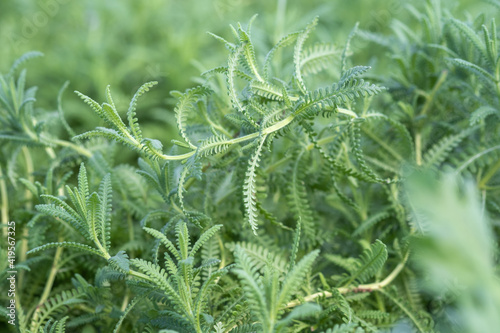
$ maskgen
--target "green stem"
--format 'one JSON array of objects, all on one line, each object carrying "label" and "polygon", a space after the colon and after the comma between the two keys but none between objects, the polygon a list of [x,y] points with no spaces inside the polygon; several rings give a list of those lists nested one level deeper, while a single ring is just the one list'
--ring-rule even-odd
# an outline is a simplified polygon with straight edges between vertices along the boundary
[{"label": "green stem", "polygon": [[8,195],[7,188],[6,179],[3,173],[2,167],[0,165],[0,184],[1,206],[1,222],[3,226],[2,228],[2,232],[5,237],[8,235],[7,230],[7,224],[9,221],[9,214],[8,209],[9,211]]},{"label": "green stem", "polygon": [[[270,173],[277,169],[280,166],[285,163],[293,157],[289,155],[289,156],[284,157],[273,164],[267,167],[264,172],[266,173]],[[334,141],[334,140],[336,136],[329,136],[324,138],[317,141],[317,144],[320,145],[326,144],[331,142]],[[312,150],[314,148],[314,144],[310,143],[304,148],[308,151]]]},{"label": "green stem", "polygon": [[468,159],[468,160],[458,167],[455,173],[457,174],[467,167],[477,159],[485,155],[490,152],[495,150],[500,149],[500,145],[499,145],[492,147],[483,151],[482,151]]},{"label": "green stem", "polygon": [[[278,122],[271,126],[264,129],[260,132],[257,132],[241,137],[225,141],[222,144],[230,145],[250,140],[256,138],[260,136],[264,136],[279,130],[284,127],[291,123],[295,117],[294,115],[291,115],[286,118]],[[159,157],[165,160],[183,160],[188,158],[194,155],[198,151],[193,149],[193,151],[180,155],[170,155],[158,154],[158,158]],[[139,144],[138,148],[142,149],[143,145]]]},{"label": "green stem", "polygon": [[276,17],[276,21],[275,34],[274,39],[275,39],[274,43],[278,43],[279,39],[283,36],[283,32],[285,24],[285,20],[286,8],[287,0],[278,0],[277,6]]},{"label": "green stem", "polygon": [[[33,174],[34,172],[33,161],[30,153],[28,147],[23,147],[22,150],[25,159],[27,179],[32,183],[34,183],[34,178]],[[20,252],[19,261],[22,262],[26,261],[27,257],[28,246],[29,230],[27,226],[24,226],[21,241],[21,245]],[[25,191],[26,201],[26,207],[27,211],[31,211],[33,207],[33,195],[30,190],[26,189]],[[19,285],[22,289],[24,277],[24,270],[20,272],[18,282]]]},{"label": "green stem", "polygon": [[426,102],[423,107],[421,111],[420,115],[424,115],[427,113],[431,106],[434,100],[435,95],[446,79],[448,74],[448,70],[443,70],[440,75],[433,88],[430,94],[428,96],[427,94]]},{"label": "green stem", "polygon": [[[225,135],[229,137],[231,137],[231,135],[226,129],[219,125],[213,122],[208,115],[208,114],[206,111],[202,112],[202,113],[205,119],[208,123],[211,126],[221,132]],[[196,149],[196,147],[193,148]]]},{"label": "green stem", "polygon": [[[56,251],[50,271],[49,276],[46,282],[43,293],[33,314],[32,321],[33,323],[37,322],[38,317],[40,313],[41,308],[43,304],[48,298],[52,289],[53,285],[58,269],[59,261],[62,255],[63,247],[56,247]],[[34,326],[32,332],[38,332],[38,326]]]},{"label": "green stem", "polygon": [[[402,262],[399,263],[395,268],[383,281],[369,284],[365,284],[359,285],[355,287],[342,287],[337,289],[341,294],[345,294],[352,291],[357,292],[370,292],[380,290],[389,285],[399,274],[404,268],[409,257],[409,252],[407,252]],[[314,300],[320,297],[325,297],[327,298],[332,297],[332,293],[327,291],[323,291],[307,296],[303,298],[303,302],[300,300],[295,300],[288,303],[285,308],[289,308],[297,306],[305,302],[309,302]]]},{"label": "green stem", "polygon": [[372,132],[366,128],[362,128],[362,131],[379,145],[383,148],[398,161],[404,160],[403,159],[403,157],[384,141],[382,140]]},{"label": "green stem", "polygon": [[40,305],[45,302],[50,294],[58,269],[58,264],[62,254],[63,248],[64,247],[58,247],[57,246],[56,251],[51,268],[48,279],[47,279],[45,287],[40,300],[38,305]]},{"label": "green stem", "polygon": [[382,290],[376,290],[383,294],[387,297],[399,307],[412,321],[419,331],[419,332],[423,333],[427,332],[420,324],[419,320],[417,320],[412,312],[408,310],[406,306],[403,304],[397,299],[393,297],[393,296]]},{"label": "green stem", "polygon": [[149,276],[148,276],[142,273],[138,272],[134,270],[130,270],[129,269],[128,274],[135,277],[140,278],[149,282],[155,283],[154,282]]},{"label": "green stem", "polygon": [[72,149],[84,156],[88,157],[92,157],[92,153],[87,149],[83,147],[77,145],[71,142],[57,139],[51,139],[46,141],[55,144],[59,146],[71,148]]},{"label": "green stem", "polygon": [[[132,221],[132,217],[130,213],[127,212],[127,222],[129,234],[129,241],[132,242],[133,242],[135,237],[134,228]],[[132,255],[133,257],[133,254]]]},{"label": "green stem", "polygon": [[415,149],[416,157],[415,155],[417,165],[420,166],[422,165],[422,137],[420,131],[418,131],[415,135]]},{"label": "green stem", "polygon": [[480,181],[478,185],[478,186],[480,189],[484,189],[489,180],[491,179],[500,168],[500,158],[488,171],[485,175]]},{"label": "green stem", "polygon": [[120,309],[123,313],[126,309],[129,301],[129,293],[127,292],[124,297],[123,302],[122,300],[122,305]]},{"label": "green stem", "polygon": [[[434,101],[434,97],[439,89],[445,81],[449,71],[443,70],[440,75],[429,95],[425,95],[426,101],[419,115],[425,115],[429,111],[431,106]],[[422,137],[421,133],[420,128],[418,128],[415,135],[415,144],[416,162],[418,166],[422,165]]]}]

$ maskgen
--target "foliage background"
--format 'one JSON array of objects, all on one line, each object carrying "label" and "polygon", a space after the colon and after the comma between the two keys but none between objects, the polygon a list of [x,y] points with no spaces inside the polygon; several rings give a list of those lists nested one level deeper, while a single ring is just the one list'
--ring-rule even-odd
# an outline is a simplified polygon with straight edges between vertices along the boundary
[{"label": "foliage background", "polygon": [[[419,5],[414,1],[392,0],[383,2],[367,0],[303,1],[250,1],[246,0],[186,1],[70,1],[66,0],[30,1],[0,1],[0,72],[5,73],[14,60],[27,51],[36,50],[43,52],[45,57],[28,62],[28,86],[38,86],[36,107],[51,111],[57,108],[57,93],[66,80],[70,81],[70,87],[63,97],[64,113],[77,134],[103,124],[71,90],[79,90],[99,101],[104,100],[105,86],[111,85],[118,110],[125,110],[131,96],[144,81],[157,80],[161,84],[139,103],[138,117],[146,137],[156,138],[165,143],[179,138],[174,118],[174,100],[168,93],[172,90],[182,91],[199,83],[199,74],[207,69],[223,64],[226,58],[220,43],[204,33],[208,31],[230,38],[229,23],[247,22],[254,13],[260,14],[255,24],[253,38],[257,49],[268,50],[284,33],[301,29],[317,15],[321,20],[312,41],[335,42],[341,49],[354,24],[360,21],[360,29],[392,35],[391,26],[397,20],[404,22],[414,31],[420,31],[422,27],[409,16],[405,4]],[[498,248],[485,225],[482,207],[477,207],[477,194],[470,186],[455,190],[453,181],[448,181],[447,186],[435,185],[430,192],[415,190],[415,205],[445,208],[424,211],[446,229],[458,227],[455,240],[461,240],[460,245],[437,242],[444,235],[438,224],[428,233],[434,236],[425,244],[414,243],[430,253],[419,259],[422,266],[435,268],[433,277],[455,275],[468,277],[469,287],[480,294],[485,292],[486,287],[498,291],[498,281],[491,276],[499,272],[489,273],[492,264],[488,259],[477,271],[483,273],[470,277],[465,267],[479,263],[492,253],[498,259]],[[372,65],[371,77],[386,76],[397,71],[389,51],[359,39],[352,46],[352,65]],[[486,2],[442,0],[442,7],[459,19],[473,21],[478,13],[486,13],[486,22],[497,13]],[[469,323],[481,317],[480,302],[472,297],[460,299],[459,316],[470,317]],[[434,295],[445,287],[435,278],[420,288],[423,294]],[[123,149],[117,156],[117,164],[126,160],[136,165],[136,154]],[[458,259],[455,267],[453,259],[460,250],[469,261]],[[478,232],[476,239],[484,240],[480,245],[469,241],[469,237]],[[384,98],[375,99],[373,107],[384,105]],[[491,319],[495,318],[494,305],[487,309]],[[404,332],[406,323],[402,322],[395,330]],[[448,272],[438,270],[446,264],[450,265]],[[54,135],[66,136],[63,130]],[[353,248],[348,248],[341,254],[347,254]],[[469,195],[457,195],[461,190]],[[470,221],[479,223],[471,226]]]},{"label": "foliage background", "polygon": [[[29,84],[39,86],[37,106],[48,109],[55,109],[57,92],[66,80],[71,81],[68,91],[79,90],[98,100],[104,98],[105,87],[111,84],[118,106],[127,105],[129,96],[145,81],[158,80],[161,86],[151,92],[152,96],[140,105],[139,118],[149,137],[162,137],[166,142],[176,134],[168,93],[172,90],[182,91],[194,85],[197,77],[205,70],[221,64],[225,59],[220,43],[207,35],[208,31],[224,37],[231,36],[227,25],[248,21],[253,14],[259,14],[255,28],[256,40],[264,50],[275,44],[284,33],[301,29],[316,16],[321,17],[314,38],[324,42],[334,42],[341,46],[356,22],[360,22],[360,28],[375,32],[388,33],[392,18],[407,22],[408,14],[404,7],[408,0],[390,0],[386,1],[358,0],[304,1],[268,0],[190,0],[182,1],[164,0],[136,1],[132,0],[114,1],[84,0],[80,1],[62,0],[5,0],[0,2],[0,70],[6,72],[14,60],[26,52],[36,50],[43,52],[46,56],[29,64]],[[68,93],[63,97],[68,122],[78,130],[92,128],[98,120],[88,116],[88,110],[76,95]],[[461,18],[460,13],[467,11],[472,16],[492,6],[468,0],[447,0],[442,3]],[[383,59],[373,60],[373,52],[366,51],[364,43],[358,41],[353,50],[354,64],[368,64],[375,61],[384,63],[374,67],[375,72],[383,73],[390,69]],[[141,115],[141,109],[149,111]]]}]

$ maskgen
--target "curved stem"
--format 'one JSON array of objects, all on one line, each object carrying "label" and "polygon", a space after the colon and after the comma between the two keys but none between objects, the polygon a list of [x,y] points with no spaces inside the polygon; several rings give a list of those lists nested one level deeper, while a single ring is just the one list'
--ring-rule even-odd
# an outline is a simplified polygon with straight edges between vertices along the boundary
[{"label": "curved stem", "polygon": [[495,150],[500,149],[500,145],[496,145],[498,146],[495,146],[480,152],[470,158],[456,169],[455,174],[457,174],[459,173],[466,168],[477,159],[485,155],[490,152]]},{"label": "curved stem", "polygon": [[478,186],[480,189],[484,189],[489,180],[491,179],[500,168],[500,158],[488,171],[485,175],[480,181],[478,185]]},{"label": "curved stem", "polygon": [[[64,247],[56,247],[56,251],[50,271],[49,275],[46,282],[42,295],[34,311],[32,318],[32,323],[36,322],[42,305],[48,298],[52,289],[55,278],[58,271],[59,263],[62,253]],[[38,327],[35,327],[34,333],[38,331]],[[61,240],[61,238],[58,239]]]},{"label": "curved stem", "polygon": [[47,279],[45,287],[40,300],[39,302],[39,306],[45,302],[49,296],[58,270],[59,265],[59,261],[61,257],[63,249],[63,247],[57,247],[56,251],[51,268],[48,279]]},{"label": "curved stem", "polygon": [[67,141],[56,139],[51,139],[47,141],[49,142],[63,147],[68,147],[74,150],[84,156],[88,157],[92,157],[92,153],[87,149],[74,144],[74,143]]},{"label": "curved stem", "polygon": [[426,101],[421,111],[420,115],[423,115],[427,113],[434,100],[435,95],[446,79],[448,74],[448,70],[443,70],[437,80],[432,90],[429,95],[426,96]]},{"label": "curved stem", "polygon": [[[290,155],[284,157],[273,164],[267,167],[264,171],[266,173],[270,173],[272,172],[280,166],[285,163],[293,157]],[[329,143],[333,141],[335,141],[334,140],[336,136],[329,136],[324,138],[317,141],[317,144],[321,146],[321,145]],[[308,151],[312,150],[314,148],[314,144],[310,143],[304,148]]]},{"label": "curved stem", "polygon": [[[349,292],[370,292],[382,289],[391,283],[399,274],[405,266],[409,256],[409,252],[407,252],[404,258],[386,278],[380,282],[374,282],[376,283],[358,285],[357,287],[348,287],[336,288],[341,294],[345,294]],[[325,297],[327,298],[332,297],[332,293],[327,291],[323,291],[304,297],[303,300],[304,302],[308,302],[312,301],[317,298],[321,297]],[[289,308],[297,306],[303,303],[301,300],[295,300],[288,303],[284,308]]]},{"label": "curved stem", "polygon": [[[257,137],[267,135],[276,131],[277,131],[291,123],[295,117],[294,115],[291,115],[286,118],[278,122],[273,125],[266,128],[260,132],[257,132],[223,142],[223,144],[231,145],[234,144],[250,140]],[[193,151],[180,155],[168,155],[160,154],[157,156],[165,160],[181,160],[186,159],[194,155],[198,151],[193,149]]]}]

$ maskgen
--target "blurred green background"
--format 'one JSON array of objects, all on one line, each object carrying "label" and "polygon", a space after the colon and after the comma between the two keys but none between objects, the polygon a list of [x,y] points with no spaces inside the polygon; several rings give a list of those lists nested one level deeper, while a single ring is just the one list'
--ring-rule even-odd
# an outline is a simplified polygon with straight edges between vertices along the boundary
[{"label": "blurred green background", "polygon": [[[124,109],[135,90],[145,81],[158,80],[161,84],[139,106],[139,118],[148,135],[168,140],[176,131],[172,125],[172,108],[169,104],[169,91],[186,89],[196,84],[195,80],[203,70],[223,64],[226,57],[224,46],[205,32],[209,31],[229,39],[232,35],[228,24],[247,23],[254,14],[259,15],[254,25],[254,33],[258,55],[262,56],[283,34],[303,28],[315,16],[320,16],[320,24],[314,38],[318,41],[342,43],[357,21],[364,30],[386,33],[393,18],[406,21],[409,15],[406,4],[419,5],[417,1],[397,0],[378,1],[368,0],[293,1],[279,0],[187,0],[183,1],[163,0],[133,1],[63,0],[1,0],[0,5],[0,71],[5,73],[16,58],[28,51],[35,50],[43,52],[46,56],[28,63],[28,84],[38,86],[37,107],[49,110],[55,109],[57,92],[67,79],[71,84],[63,99],[65,114],[77,132],[92,129],[98,121],[83,102],[69,91],[78,90],[99,101],[103,99],[105,87],[110,84],[118,105]],[[458,15],[466,9],[473,14],[483,9],[486,4],[479,4],[475,1],[445,1],[445,7],[452,9]],[[372,52],[360,45],[355,51],[355,62],[370,63]],[[382,66],[375,66],[375,72],[382,73],[388,69]]]}]

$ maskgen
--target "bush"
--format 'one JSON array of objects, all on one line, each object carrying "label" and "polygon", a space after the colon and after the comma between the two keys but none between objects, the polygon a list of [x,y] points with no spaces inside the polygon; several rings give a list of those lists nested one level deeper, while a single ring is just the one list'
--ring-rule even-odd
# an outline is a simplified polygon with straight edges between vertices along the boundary
[{"label": "bush", "polygon": [[[109,85],[102,103],[82,92],[75,92],[101,120],[101,125],[83,133],[66,121],[63,102],[66,83],[59,92],[56,112],[36,108],[36,88],[26,86],[25,62],[42,54],[35,52],[25,53],[0,80],[2,243],[0,274],[8,292],[0,296],[4,306],[0,312],[6,330],[24,332],[332,332],[487,332],[499,326],[500,288],[498,281],[499,156],[500,63],[496,22],[482,14],[473,20],[459,20],[435,1],[428,1],[419,9],[411,7],[412,20],[392,22],[392,33],[383,34],[354,27],[343,45],[311,42],[319,19],[283,37],[264,54],[261,40],[252,34],[253,17],[247,25],[231,26],[232,40],[211,34],[229,53],[225,64],[202,73],[199,86],[171,93],[177,133],[162,132],[154,137],[141,127],[137,106],[158,82],[144,83],[132,97],[128,106],[115,102]],[[366,52],[351,44],[357,39],[374,50],[376,76],[369,66],[353,65],[352,52]],[[137,161],[122,158],[125,151],[139,157]]]}]

